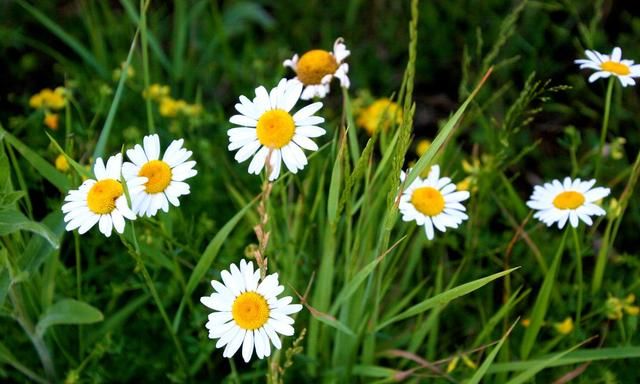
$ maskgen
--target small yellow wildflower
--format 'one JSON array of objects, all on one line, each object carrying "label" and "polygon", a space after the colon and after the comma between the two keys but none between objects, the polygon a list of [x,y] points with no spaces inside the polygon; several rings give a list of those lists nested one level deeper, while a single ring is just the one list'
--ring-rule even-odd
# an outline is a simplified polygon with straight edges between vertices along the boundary
[{"label": "small yellow wildflower", "polygon": [[[473,181],[473,177],[469,176],[466,177],[466,178],[456,184],[457,189],[460,190],[466,191],[470,191],[470,188]],[[474,190],[477,189],[474,185]]]},{"label": "small yellow wildflower", "polygon": [[54,91],[49,88],[45,88],[38,93],[33,95],[29,100],[29,104],[32,108],[37,109],[43,108],[49,110],[59,110],[65,107],[66,103],[66,89],[63,87],[57,87]]},{"label": "small yellow wildflower", "polygon": [[616,198],[611,198],[609,202],[609,205],[607,211],[608,216],[610,219],[614,219],[618,217],[622,214],[622,208],[619,202]]},{"label": "small yellow wildflower", "polygon": [[198,104],[188,104],[185,106],[183,111],[185,115],[186,115],[190,117],[195,117],[199,116],[202,112],[203,108],[201,104],[197,103]]},{"label": "small yellow wildflower", "polygon": [[472,369],[477,369],[477,364],[468,357],[467,355],[463,354],[461,356],[464,363],[468,367]]},{"label": "small yellow wildflower", "polygon": [[365,129],[370,136],[374,134],[376,130],[380,127],[385,131],[394,124],[400,124],[402,121],[402,110],[400,106],[387,98],[378,99],[369,106],[361,110],[356,121],[357,125]]},{"label": "small yellow wildflower", "polygon": [[155,101],[159,101],[169,96],[170,90],[169,86],[155,83],[148,86],[149,87],[143,91],[143,97],[148,98]]},{"label": "small yellow wildflower", "polygon": [[45,115],[43,122],[47,127],[53,130],[57,130],[59,125],[59,115],[55,113],[52,113],[46,112]]},{"label": "small yellow wildflower", "polygon": [[459,361],[459,356],[455,356],[449,363],[447,366],[446,372],[449,373],[453,372],[456,368]]},{"label": "small yellow wildflower", "polygon": [[61,154],[56,157],[55,162],[55,168],[62,172],[67,172],[69,169],[69,164],[66,158],[63,154]]},{"label": "small yellow wildflower", "polygon": [[[122,62],[120,66],[120,68],[117,68],[113,70],[112,77],[114,81],[118,81],[122,73],[122,71],[126,65],[126,62]],[[135,70],[131,64],[127,68],[126,74],[125,78],[133,78],[135,75]]]},{"label": "small yellow wildflower", "polygon": [[429,148],[431,144],[431,141],[427,139],[421,139],[417,142],[416,146],[415,151],[418,157],[421,157]]},{"label": "small yellow wildflower", "polygon": [[607,299],[605,306],[605,310],[608,318],[614,320],[618,320],[622,319],[624,313],[631,316],[638,316],[640,313],[640,307],[632,304],[634,303],[636,298],[634,294],[629,294],[624,300],[612,296]]},{"label": "small yellow wildflower", "polygon": [[612,142],[610,147],[611,149],[611,158],[615,160],[619,160],[623,158],[624,156],[624,144],[626,143],[626,139],[623,137],[616,137]]},{"label": "small yellow wildflower", "polygon": [[567,317],[564,321],[557,323],[554,324],[554,329],[555,327],[556,331],[563,335],[566,335],[572,332],[574,328],[574,323],[572,318],[571,317]]},{"label": "small yellow wildflower", "polygon": [[187,104],[184,100],[176,100],[170,97],[164,97],[160,102],[159,111],[161,116],[168,117],[176,117],[179,113],[183,112],[183,111]]},{"label": "small yellow wildflower", "polygon": [[526,318],[521,320],[521,325],[526,328],[530,326],[531,322],[532,321],[528,318]]}]

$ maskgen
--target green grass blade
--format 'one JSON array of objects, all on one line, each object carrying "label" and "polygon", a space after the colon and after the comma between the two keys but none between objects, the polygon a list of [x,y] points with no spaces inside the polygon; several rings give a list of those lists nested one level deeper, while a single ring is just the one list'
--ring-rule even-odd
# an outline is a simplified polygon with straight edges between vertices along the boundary
[{"label": "green grass blade", "polygon": [[134,36],[125,62],[122,68],[115,94],[99,137],[93,154],[93,158],[103,157],[106,146],[117,110],[124,91],[124,84],[127,77],[127,71],[134,53],[140,29],[138,28]]},{"label": "green grass blade", "polygon": [[524,383],[528,381],[532,378],[538,373],[544,369],[550,367],[554,362],[558,361],[565,356],[571,352],[575,350],[585,343],[583,342],[569,349],[551,356],[545,359],[539,360],[529,366],[526,370],[515,377],[511,380],[506,383],[509,384],[520,384]]},{"label": "green grass blade", "polygon": [[[555,367],[578,364],[594,361],[616,360],[629,359],[640,359],[640,346],[626,346],[620,347],[576,350],[567,354],[556,360],[547,363],[546,367]],[[510,372],[515,372],[528,370],[542,362],[548,361],[549,356],[525,361],[521,361],[498,363],[492,365],[488,371],[489,373]]]},{"label": "green grass blade", "polygon": [[526,329],[521,346],[521,358],[526,359],[534,346],[537,336],[542,326],[548,308],[551,295],[564,248],[565,241],[569,230],[566,228],[556,252],[552,265],[546,275],[530,316],[531,320],[530,326]]},{"label": "green grass blade", "polygon": [[[516,320],[494,348],[484,361],[482,365],[477,369],[472,377],[465,384],[479,384],[485,375],[495,359],[502,346],[513,329],[518,322],[518,320]],[[515,297],[516,295],[512,295]]]},{"label": "green grass blade", "polygon": [[23,0],[16,0],[17,3],[35,18],[46,28],[59,38],[82,58],[84,61],[95,69],[101,77],[106,78],[107,76],[107,70],[100,64],[99,64],[94,55],[75,38],[66,32],[65,30],[39,10]]},{"label": "green grass blade", "polygon": [[69,180],[52,165],[21,141],[9,133],[5,131],[0,124],[0,138],[4,139],[8,143],[15,149],[37,170],[40,175],[57,187],[60,191],[65,192],[69,190],[71,186]]},{"label": "green grass blade", "polygon": [[445,305],[456,298],[463,296],[480,288],[494,280],[495,280],[508,274],[519,268],[519,267],[507,270],[455,287],[435,296],[425,300],[415,305],[403,312],[393,317],[382,322],[377,326],[376,331],[378,331],[387,326],[398,321],[424,312],[437,306]]}]

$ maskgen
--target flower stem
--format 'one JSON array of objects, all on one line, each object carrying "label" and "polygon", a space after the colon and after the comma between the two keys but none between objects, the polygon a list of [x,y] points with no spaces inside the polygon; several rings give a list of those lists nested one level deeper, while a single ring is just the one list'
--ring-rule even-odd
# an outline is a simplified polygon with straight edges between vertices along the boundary
[{"label": "flower stem", "polygon": [[596,158],[594,177],[597,179],[598,178],[601,167],[602,160],[604,148],[608,127],[610,112],[612,94],[614,82],[615,77],[611,76],[609,80],[605,101],[605,106],[604,115],[602,123],[600,141]]},{"label": "flower stem", "polygon": [[[132,236],[134,249],[131,253],[140,271],[162,317],[174,343],[178,353],[178,360],[185,374],[189,374],[188,364],[181,344],[177,336],[172,327],[169,319],[157,291],[154,283],[142,259],[138,242],[137,241],[134,224],[131,222]],[[122,238],[126,245],[126,239],[122,237]]]},{"label": "flower stem", "polygon": [[[76,272],[76,295],[78,301],[82,301],[82,297],[81,282],[82,278],[81,257],[79,242],[79,234],[76,232],[74,232],[74,246],[75,250]],[[82,325],[78,324],[78,344],[79,358],[82,359],[84,354],[84,345],[83,338]]]},{"label": "flower stem", "polygon": [[583,301],[583,273],[582,256],[579,237],[578,233],[576,228],[572,227],[572,233],[574,241],[575,248],[576,266],[576,281],[578,288],[578,293],[576,313],[576,320],[575,324],[579,326],[581,318],[581,314]]}]

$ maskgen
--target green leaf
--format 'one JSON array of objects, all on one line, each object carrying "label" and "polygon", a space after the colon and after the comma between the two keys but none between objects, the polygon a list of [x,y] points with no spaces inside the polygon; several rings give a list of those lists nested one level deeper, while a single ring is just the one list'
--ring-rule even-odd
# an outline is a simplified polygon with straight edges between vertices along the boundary
[{"label": "green leaf", "polygon": [[22,230],[30,231],[43,237],[56,249],[59,247],[59,241],[55,234],[46,226],[40,223],[30,220],[17,209],[12,209],[2,208],[0,211],[0,236],[6,235],[12,233]]},{"label": "green leaf", "polygon": [[69,190],[71,186],[69,181],[65,175],[61,173],[47,161],[14,136],[7,132],[0,126],[0,135],[3,135],[5,140],[23,156],[38,172],[42,176],[63,192],[65,192]]},{"label": "green leaf", "polygon": [[36,331],[38,335],[43,336],[48,328],[53,325],[68,324],[89,324],[102,321],[104,318],[102,313],[96,308],[84,302],[73,299],[62,299],[49,307],[41,317],[36,326]]},{"label": "green leaf", "polygon": [[174,330],[178,329],[182,312],[186,302],[211,266],[222,246],[231,232],[257,200],[259,198],[254,198],[251,202],[244,207],[229,220],[209,243],[194,269],[187,283],[184,294],[174,320],[173,326]]},{"label": "green leaf", "polygon": [[316,310],[310,310],[310,312],[315,319],[327,325],[352,337],[356,337],[355,333],[347,326],[332,316],[325,313],[320,312]]},{"label": "green leaf", "polygon": [[353,369],[353,374],[357,376],[367,377],[382,378],[389,378],[393,376],[399,372],[390,368],[378,366],[366,365],[356,365]]},{"label": "green leaf", "polygon": [[435,307],[448,304],[450,301],[474,291],[495,280],[506,275],[519,268],[519,267],[507,270],[455,287],[435,296],[425,300],[415,305],[403,312],[393,317],[382,322],[376,327],[376,332],[387,326],[400,320],[417,315]]}]

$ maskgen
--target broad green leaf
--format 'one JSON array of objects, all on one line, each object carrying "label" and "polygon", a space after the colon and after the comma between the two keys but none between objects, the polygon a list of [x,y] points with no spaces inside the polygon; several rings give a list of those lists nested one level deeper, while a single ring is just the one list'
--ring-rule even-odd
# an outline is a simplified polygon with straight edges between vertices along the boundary
[{"label": "broad green leaf", "polygon": [[506,275],[519,268],[519,267],[507,270],[455,287],[435,296],[425,300],[415,305],[403,312],[393,317],[382,322],[376,327],[376,332],[391,324],[403,319],[417,315],[435,307],[448,304],[450,301],[474,291],[495,280]]},{"label": "broad green leaf", "polygon": [[[33,236],[29,241],[20,258],[20,268],[23,272],[30,273],[34,273],[47,258],[51,256],[56,249],[53,245],[41,237],[37,236]],[[45,217],[41,222],[44,225],[53,233],[59,243],[65,231],[65,224],[63,221],[63,215],[61,211],[56,209]]]},{"label": "broad green leaf", "polygon": [[6,235],[18,231],[23,230],[30,231],[44,238],[55,248],[59,248],[59,242],[55,234],[46,226],[40,223],[29,220],[23,213],[16,209],[0,208],[0,236]]},{"label": "broad green leaf", "polygon": [[175,317],[173,326],[174,330],[178,330],[183,308],[186,302],[211,266],[218,254],[222,246],[231,232],[257,200],[255,197],[251,202],[244,207],[231,218],[220,230],[209,243],[190,276],[186,286],[185,291],[178,310]]},{"label": "broad green leaf", "polygon": [[50,326],[64,324],[89,324],[102,321],[104,316],[98,309],[84,302],[73,299],[62,299],[49,307],[41,317],[36,326],[36,331],[38,335],[42,336]]},{"label": "broad green leaf", "polygon": [[0,134],[4,134],[4,139],[24,157],[38,172],[42,176],[63,192],[65,192],[69,190],[71,186],[69,181],[65,175],[61,173],[52,165],[18,139],[6,131],[0,126]]}]

